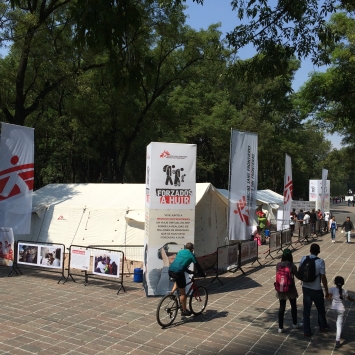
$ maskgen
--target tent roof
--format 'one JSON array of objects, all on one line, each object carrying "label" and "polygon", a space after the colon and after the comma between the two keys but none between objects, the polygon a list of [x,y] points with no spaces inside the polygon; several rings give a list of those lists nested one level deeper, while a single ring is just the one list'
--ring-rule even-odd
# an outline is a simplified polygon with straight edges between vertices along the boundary
[{"label": "tent roof", "polygon": [[[58,205],[71,207],[102,208],[114,208],[134,210],[141,210],[145,208],[144,200],[145,192],[145,184],[97,184],[92,183],[88,184],[49,184],[33,193],[33,212],[37,211],[47,206],[54,205]],[[196,203],[198,203],[208,189],[213,188],[210,183],[198,183],[196,186]]]},{"label": "tent roof", "polygon": [[[265,189],[267,190],[258,190],[257,193],[257,201],[264,203],[274,204],[283,205],[283,196],[269,189]],[[228,198],[228,190],[224,189],[217,189],[227,200]]]}]

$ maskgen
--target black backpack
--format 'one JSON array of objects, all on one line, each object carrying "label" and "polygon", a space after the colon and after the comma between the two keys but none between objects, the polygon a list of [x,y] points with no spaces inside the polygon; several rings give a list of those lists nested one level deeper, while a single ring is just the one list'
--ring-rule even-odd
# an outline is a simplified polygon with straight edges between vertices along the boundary
[{"label": "black backpack", "polygon": [[306,282],[311,282],[315,281],[319,274],[317,276],[316,271],[316,267],[315,263],[318,258],[319,257],[311,258],[308,255],[303,262],[299,267],[298,274],[300,280]]}]

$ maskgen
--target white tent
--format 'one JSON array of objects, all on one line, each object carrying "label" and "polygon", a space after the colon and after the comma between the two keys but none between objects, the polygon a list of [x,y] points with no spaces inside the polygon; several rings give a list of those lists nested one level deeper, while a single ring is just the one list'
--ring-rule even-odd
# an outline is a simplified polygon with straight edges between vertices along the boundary
[{"label": "white tent", "polygon": [[[30,235],[19,235],[15,236],[17,240],[58,243],[64,244],[67,248],[71,245],[143,245],[144,237],[145,205],[145,184],[50,184],[34,192],[33,197],[33,208],[31,230]],[[224,245],[227,226],[227,204],[225,198],[209,183],[198,183],[196,187],[197,195],[195,222],[195,249],[197,256],[205,255],[215,252],[218,246]]]},{"label": "white tent", "polygon": [[[283,196],[271,190],[268,189],[264,190],[257,190],[257,198],[256,205],[259,206],[261,205],[264,212],[266,212],[268,220],[282,219],[283,211]],[[218,191],[224,196],[226,204],[228,200],[228,190],[224,189],[218,189]]]}]

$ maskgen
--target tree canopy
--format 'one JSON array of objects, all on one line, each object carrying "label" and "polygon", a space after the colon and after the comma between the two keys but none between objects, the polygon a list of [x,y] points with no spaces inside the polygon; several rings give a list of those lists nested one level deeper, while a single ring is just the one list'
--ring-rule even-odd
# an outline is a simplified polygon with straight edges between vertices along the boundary
[{"label": "tree canopy", "polygon": [[[318,96],[314,87],[296,95],[292,89],[292,82],[300,63],[298,58],[314,54],[315,60],[329,61],[335,66],[335,52],[340,53],[340,40],[352,41],[332,23],[325,23],[327,12],[335,12],[335,2],[328,0],[321,3],[314,1],[231,1],[242,22],[223,41],[218,25],[212,25],[206,30],[196,31],[185,24],[184,0],[107,0],[98,4],[97,0],[0,0],[0,43],[9,45],[9,53],[0,60],[0,116],[2,121],[34,127],[36,131],[36,187],[55,182],[143,182],[145,171],[145,148],[152,140],[197,144],[198,155],[197,182],[210,181],[218,187],[228,187],[230,128],[255,132],[259,134],[259,188],[270,188],[281,193],[283,188],[284,154],[289,153],[293,159],[295,196],[306,198],[308,190],[308,179],[318,176],[322,167],[336,167],[336,160],[349,155],[347,151],[332,151],[330,142],[325,139],[324,129],[339,129],[346,115],[336,125],[331,119],[330,97]],[[240,60],[237,55],[240,47],[252,42],[259,53],[249,60]],[[346,174],[334,173],[334,179],[340,186],[349,180]],[[342,59],[343,84],[351,85],[351,75],[346,79],[346,61]],[[310,114],[317,116],[318,124],[303,121]],[[324,100],[325,110],[320,111],[320,100]],[[203,0],[194,0],[202,6]],[[349,56],[347,67],[352,63]]]}]

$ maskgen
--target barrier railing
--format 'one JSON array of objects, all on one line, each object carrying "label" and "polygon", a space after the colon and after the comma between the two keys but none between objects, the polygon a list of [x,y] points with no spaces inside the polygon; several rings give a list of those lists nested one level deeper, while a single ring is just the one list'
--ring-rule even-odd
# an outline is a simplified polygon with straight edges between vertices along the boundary
[{"label": "barrier railing", "polygon": [[62,279],[65,279],[64,271],[65,257],[65,246],[64,244],[44,242],[32,242],[20,240],[15,243],[15,250],[14,261],[12,266],[12,270],[8,276],[11,276],[15,274],[19,275],[23,275],[21,269],[43,269],[48,272],[52,272],[61,274],[61,277],[58,282],[58,285]]},{"label": "barrier railing", "polygon": [[87,247],[102,248],[107,248],[111,250],[121,250],[124,254],[124,265],[123,274],[128,275],[132,275],[135,268],[143,268],[144,254],[144,245],[90,245]]},{"label": "barrier railing", "polygon": [[[98,279],[104,281],[116,282],[117,281],[120,286],[117,292],[117,295],[122,288],[126,293],[123,283],[123,277],[125,254],[124,256],[124,251],[112,248],[108,249],[100,246],[89,246],[71,245],[69,249],[69,256],[68,275],[64,282],[65,283],[70,277],[73,282],[76,282],[73,276],[85,278],[84,285],[86,286],[89,282],[89,278]],[[73,270],[80,270],[80,274],[74,272]]]},{"label": "barrier railing", "polygon": [[258,254],[258,244],[256,240],[252,240],[250,241],[243,241],[240,243],[239,256],[239,268],[243,273],[244,275],[244,272],[241,267],[250,262],[252,266],[256,261],[261,265]]},{"label": "barrier railing", "polygon": [[234,273],[238,270],[241,270],[244,275],[245,273],[242,268],[242,266],[248,263],[252,263],[252,265],[256,261],[261,265],[258,259],[258,245],[257,240],[253,240],[249,241],[241,241],[236,243],[230,244],[224,246],[218,247],[216,252],[217,260],[216,275],[211,281],[212,284],[216,279],[223,285],[223,283],[218,276],[226,272],[230,272]]},{"label": "barrier railing", "polygon": [[281,248],[283,249],[285,247],[292,247],[292,238],[293,234],[291,229],[285,229],[281,231]]},{"label": "barrier railing", "polygon": [[273,252],[282,250],[281,237],[281,231],[274,231],[276,232],[271,232],[269,238],[269,247],[267,251],[264,253],[268,254],[264,257],[266,258],[269,256],[273,259],[275,258],[270,254]]},{"label": "barrier railing", "polygon": [[[225,245],[217,248],[216,255],[216,273],[215,277],[211,281],[212,284],[216,278],[223,286],[223,283],[218,276],[228,271],[236,271],[239,266],[239,243],[234,243],[232,244]],[[231,265],[233,267],[229,270],[228,269]]]}]

